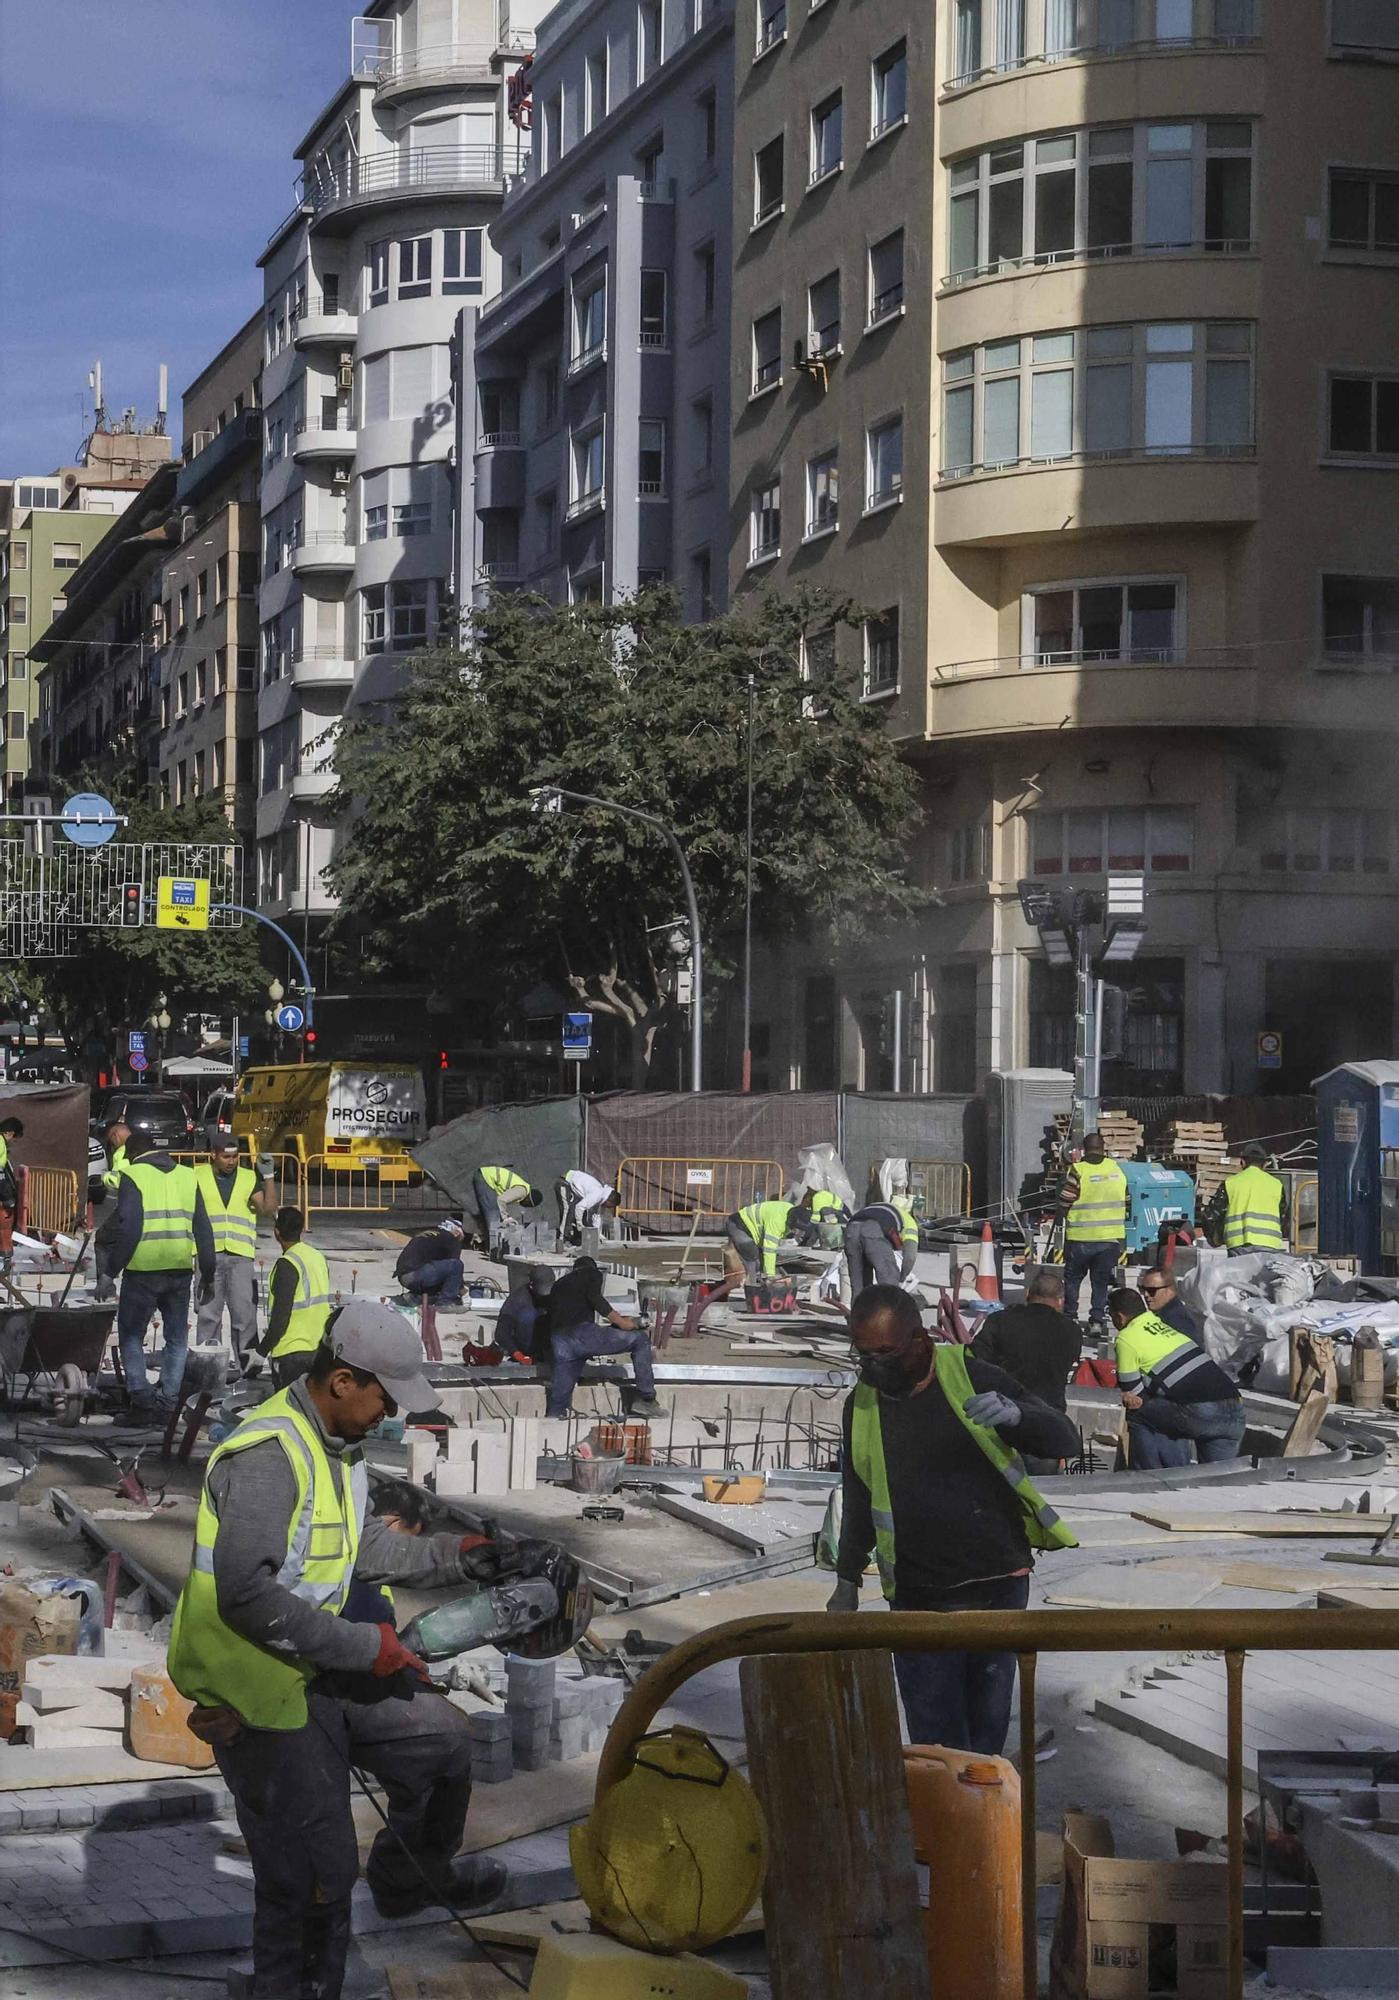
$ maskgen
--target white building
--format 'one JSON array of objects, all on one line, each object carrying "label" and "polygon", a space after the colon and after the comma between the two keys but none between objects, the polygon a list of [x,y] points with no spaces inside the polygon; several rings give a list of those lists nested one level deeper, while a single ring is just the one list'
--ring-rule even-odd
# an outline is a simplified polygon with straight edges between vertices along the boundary
[{"label": "white building", "polygon": [[334,783],[327,754],[346,708],[388,697],[400,686],[405,656],[436,634],[452,571],[450,343],[463,305],[495,294],[500,276],[489,235],[508,177],[522,170],[529,140],[506,116],[507,80],[532,46],[536,0],[373,0],[352,26],[349,76],[298,147],[297,202],[260,259],[265,279],[264,438],[257,832],[259,904],[271,914],[323,915],[334,906],[322,880],[335,835],[324,802]]}]

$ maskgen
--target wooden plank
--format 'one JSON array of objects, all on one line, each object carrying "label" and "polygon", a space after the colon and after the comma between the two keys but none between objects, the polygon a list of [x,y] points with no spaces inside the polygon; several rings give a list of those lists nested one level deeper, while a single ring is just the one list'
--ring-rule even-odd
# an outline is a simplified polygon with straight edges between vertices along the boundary
[{"label": "wooden plank", "polygon": [[1324,1388],[1318,1387],[1311,1391],[1288,1430],[1283,1442],[1281,1456],[1285,1458],[1308,1456],[1331,1407],[1331,1397]]},{"label": "wooden plank", "polygon": [[[472,1934],[489,1944],[531,1952],[536,1951],[541,1937],[561,1933],[586,1933],[590,1928],[589,1912],[581,1897],[542,1905],[535,1908],[470,1919]],[[765,1927],[761,1906],[757,1905],[728,1935],[737,1938],[760,1935]]]},{"label": "wooden plank", "polygon": [[1391,1610],[1395,1609],[1395,1600],[1389,1592],[1373,1588],[1356,1587],[1352,1588],[1330,1585],[1318,1591],[1318,1608],[1339,1608]]},{"label": "wooden plank", "polygon": [[1274,1513],[1205,1514],[1133,1509],[1133,1518],[1175,1534],[1190,1534],[1220,1536],[1250,1536],[1257,1535],[1300,1538],[1367,1537],[1372,1540],[1392,1522],[1390,1514],[1350,1514],[1282,1512]]},{"label": "wooden plank", "polygon": [[820,1524],[819,1519],[803,1520],[804,1509],[796,1501],[783,1507],[773,1503],[718,1507],[699,1499],[656,1491],[649,1496],[657,1509],[730,1542],[751,1554],[766,1554],[779,1547],[790,1546],[797,1553],[804,1538],[813,1540]]},{"label": "wooden plank", "polygon": [[1200,1602],[1218,1588],[1219,1577],[1198,1566],[1191,1570],[1150,1563],[1126,1564],[1090,1566],[1061,1581],[1050,1580],[1045,1587],[1045,1598],[1051,1604],[1097,1608],[1185,1608]]},{"label": "wooden plank", "polygon": [[[772,2000],[822,2000],[845,1993],[890,1993],[902,2000],[929,2000],[928,1959],[918,1892],[892,1660],[886,1653],[834,1653],[746,1658],[739,1671],[752,1779],[767,1822],[770,1855],[763,1894]],[[877,1841],[878,1867],[870,1867],[871,1841]]]},{"label": "wooden plank", "polygon": [[520,1983],[495,1967],[485,1963],[472,1963],[429,1969],[393,1964],[385,1966],[391,2000],[506,2000],[520,1993]]}]

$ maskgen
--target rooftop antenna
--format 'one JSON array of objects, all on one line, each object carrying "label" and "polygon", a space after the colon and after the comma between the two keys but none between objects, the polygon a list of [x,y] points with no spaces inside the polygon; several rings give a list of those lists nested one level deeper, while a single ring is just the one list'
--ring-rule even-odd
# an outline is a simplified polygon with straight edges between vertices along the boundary
[{"label": "rooftop antenna", "polygon": [[106,412],[103,387],[102,364],[100,359],[95,362],[93,370],[89,372],[88,383],[94,398],[94,430],[99,431],[104,429],[106,424]]},{"label": "rooftop antenna", "polygon": [[155,435],[164,435],[167,427],[168,399],[168,365],[162,362],[159,366],[157,414],[154,429]]}]

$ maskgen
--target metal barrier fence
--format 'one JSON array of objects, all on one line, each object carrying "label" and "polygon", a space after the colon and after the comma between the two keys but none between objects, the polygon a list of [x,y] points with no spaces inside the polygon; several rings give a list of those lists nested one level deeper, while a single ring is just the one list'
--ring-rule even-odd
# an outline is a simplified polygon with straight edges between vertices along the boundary
[{"label": "metal barrier fence", "polygon": [[[251,1165],[254,1160],[266,1157],[273,1161],[275,1172],[274,1178],[279,1204],[305,1207],[304,1165],[293,1152],[280,1152],[266,1155],[257,1151],[250,1156],[244,1147],[239,1165]],[[197,1166],[210,1163],[208,1149],[192,1150],[170,1150],[169,1157],[177,1163]]]},{"label": "metal barrier fence", "polygon": [[648,1228],[661,1233],[682,1232],[692,1226],[718,1228],[734,1210],[782,1195],[785,1179],[783,1168],[773,1160],[750,1160],[644,1157],[624,1157],[617,1170],[618,1214],[624,1222],[638,1229]]},{"label": "metal barrier fence", "polygon": [[17,1171],[19,1191],[16,1225],[22,1232],[74,1234],[81,1226],[84,1210],[80,1195],[78,1175],[73,1170],[41,1166],[20,1166]]},{"label": "metal barrier fence", "polygon": [[[971,1168],[965,1161],[908,1159],[908,1194],[922,1221],[937,1221],[971,1214]],[[868,1185],[877,1190],[880,1160],[870,1161]]]},{"label": "metal barrier fence", "polygon": [[1223,1653],[1226,1665],[1228,1959],[1226,2000],[1243,2000],[1245,1970],[1243,1944],[1244,1834],[1243,1675],[1247,1652],[1392,1650],[1399,1645],[1399,1610],[1202,1611],[1065,1610],[939,1613],[779,1614],[731,1621],[677,1644],[643,1675],[620,1707],[604,1744],[597,1775],[596,1800],[628,1773],[636,1745],[677,1691],[692,1675],[721,1662],[748,1656],[858,1650],[913,1652],[961,1651],[1015,1653],[1020,1671],[1021,1878],[1024,2000],[1039,2000],[1036,1841],[1036,1667],[1042,1652]]},{"label": "metal barrier fence", "polygon": [[402,1157],[376,1165],[365,1164],[351,1156],[322,1153],[308,1156],[302,1169],[302,1207],[306,1213],[325,1212],[440,1211],[444,1200],[443,1192],[412,1162]]}]

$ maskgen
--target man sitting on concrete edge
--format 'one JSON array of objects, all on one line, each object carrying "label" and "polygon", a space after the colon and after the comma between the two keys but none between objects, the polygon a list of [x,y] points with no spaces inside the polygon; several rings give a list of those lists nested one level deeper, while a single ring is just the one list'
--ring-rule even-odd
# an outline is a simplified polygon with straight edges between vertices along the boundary
[{"label": "man sitting on concrete edge", "polygon": [[190,1726],[215,1749],[252,1862],[255,1889],[253,1994],[338,2000],[342,1988],[358,1855],[350,1792],[350,1766],[370,1772],[383,1785],[388,1816],[367,1857],[366,1878],[381,1915],[404,1918],[439,1902],[467,1912],[497,1902],[508,1878],[498,1860],[458,1857],[470,1795],[471,1735],[466,1715],[426,1686],[427,1668],[399,1642],[392,1625],[353,1622],[341,1616],[354,1581],[460,1586],[493,1575],[492,1544],[482,1534],[405,1536],[368,1513],[362,1440],[385,1415],[433,1410],[441,1401],[422,1373],[420,1340],[401,1315],[378,1301],[352,1299],[332,1318],[308,1375],[258,1407],[210,1456],[197,1517],[193,1565],[175,1612],[169,1651],[170,1677],[195,1707]]},{"label": "man sitting on concrete edge", "polygon": [[1193,1440],[1199,1463],[1213,1463],[1238,1457],[1246,1425],[1239,1387],[1193,1338],[1177,1331],[1150,1311],[1138,1291],[1123,1288],[1111,1292],[1108,1311],[1117,1330],[1116,1359],[1119,1387],[1127,1414],[1130,1468],[1149,1469],[1189,1462],[1188,1443]]},{"label": "man sitting on concrete edge", "polygon": [[[582,1256],[552,1287],[547,1310],[548,1337],[552,1350],[552,1372],[545,1414],[550,1417],[566,1417],[570,1412],[572,1396],[588,1358],[629,1354],[637,1387],[628,1404],[628,1415],[648,1420],[663,1413],[655,1395],[652,1346],[639,1321],[616,1312],[605,1297],[602,1271],[594,1259]],[[536,1329],[536,1357],[540,1332]]]},{"label": "man sitting on concrete edge", "polygon": [[[833,1612],[856,1611],[869,1551],[875,1550],[884,1596],[897,1611],[1021,1610],[1028,1602],[1032,1550],[1072,1548],[1076,1542],[1028,1477],[1020,1453],[1056,1460],[1076,1452],[1079,1436],[1069,1420],[1025,1392],[1013,1379],[954,1344],[932,1341],[915,1300],[895,1285],[875,1285],[856,1295],[849,1322],[862,1378],[845,1402],[843,1417],[842,1523],[836,1566],[839,1581],[826,1607]],[[1014,1653],[944,1652],[895,1654],[895,1668],[911,1742],[999,1755],[1006,1740],[1015,1676]]]},{"label": "man sitting on concrete edge", "polygon": [[402,1303],[417,1304],[424,1298],[437,1310],[454,1311],[461,1309],[464,1281],[462,1251],[465,1235],[461,1220],[448,1215],[435,1228],[417,1233],[409,1239],[396,1260],[394,1276],[402,1288]]}]

